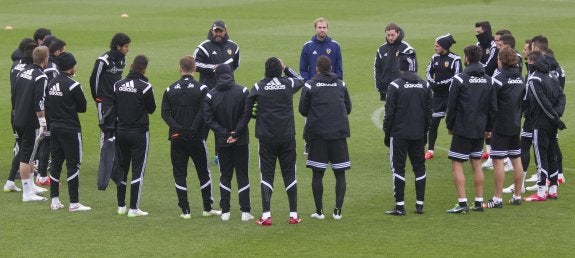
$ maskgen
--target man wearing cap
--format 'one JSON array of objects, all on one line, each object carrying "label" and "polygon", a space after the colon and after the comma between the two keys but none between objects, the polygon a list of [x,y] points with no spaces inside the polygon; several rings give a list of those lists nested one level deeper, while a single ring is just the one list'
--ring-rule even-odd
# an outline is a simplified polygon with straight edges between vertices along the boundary
[{"label": "man wearing cap", "polygon": [[[290,212],[288,222],[290,224],[297,224],[301,222],[297,212],[296,152],[295,129],[293,106],[293,96],[304,85],[303,78],[290,68],[284,65],[282,61],[274,56],[265,61],[265,77],[254,85],[247,99],[246,112],[243,119],[246,123],[253,114],[253,109],[257,104],[255,137],[259,139],[259,149],[261,177],[261,190],[263,214],[256,224],[264,226],[271,226],[271,201],[276,163],[279,159],[283,179],[288,198]],[[286,76],[282,77],[282,71]]]},{"label": "man wearing cap", "polygon": [[91,208],[83,205],[79,202],[79,176],[82,153],[82,144],[81,127],[78,114],[86,112],[86,100],[81,85],[72,78],[76,70],[76,61],[73,55],[68,53],[62,53],[56,60],[60,73],[50,82],[46,88],[46,111],[49,122],[50,120],[51,140],[50,144],[52,160],[50,171],[50,179],[54,183],[50,184],[51,210],[57,210],[64,207],[59,198],[59,188],[60,176],[64,160],[66,160],[67,174],[66,178],[70,199],[69,212],[92,210]]},{"label": "man wearing cap", "polygon": [[250,186],[248,173],[249,163],[249,131],[246,123],[241,123],[246,107],[246,99],[249,93],[248,89],[234,82],[231,67],[227,64],[221,64],[216,67],[215,73],[217,80],[215,87],[206,95],[205,102],[203,108],[204,122],[214,131],[216,144],[216,149],[220,156],[220,193],[221,197],[220,204],[222,210],[221,219],[227,222],[230,218],[230,210],[231,182],[234,170],[236,171],[237,185],[242,221],[248,221],[254,218],[250,213],[251,208],[250,199]]},{"label": "man wearing cap", "polygon": [[399,78],[393,81],[388,88],[385,106],[385,116],[383,124],[383,129],[385,133],[385,143],[390,149],[390,161],[392,165],[394,188],[396,207],[385,212],[389,215],[402,216],[406,214],[405,209],[404,191],[405,187],[405,166],[408,155],[411,162],[415,176],[416,201],[415,211],[418,215],[423,213],[426,182],[426,173],[424,153],[425,139],[431,118],[431,91],[429,83],[418,77],[415,71],[415,56],[412,50],[408,49],[398,54]]},{"label": "man wearing cap", "polygon": [[[216,20],[212,25],[208,32],[207,39],[199,44],[193,54],[193,56],[196,62],[196,70],[200,73],[199,82],[207,86],[209,90],[213,89],[216,85],[217,77],[216,79],[215,71],[216,67],[221,64],[228,64],[231,69],[231,75],[233,81],[233,72],[239,67],[240,61],[240,56],[239,47],[234,41],[230,40],[227,28],[223,20]],[[204,128],[202,134],[206,140],[209,132],[208,128]],[[218,164],[219,160],[217,152],[216,150],[214,163]]]},{"label": "man wearing cap", "polygon": [[[375,80],[375,89],[379,92],[381,101],[385,101],[386,98],[387,88],[391,82],[399,77],[399,72],[396,61],[398,52],[402,52],[407,49],[415,50],[407,42],[403,40],[405,33],[396,23],[390,23],[385,28],[385,38],[386,42],[377,49],[377,53],[375,55],[375,59],[373,71]],[[417,57],[414,58],[417,63]],[[414,66],[417,68],[417,64]]]},{"label": "man wearing cap", "polygon": [[239,46],[234,41],[230,40],[227,28],[223,20],[217,20],[212,25],[208,32],[207,39],[199,44],[193,54],[193,56],[196,62],[196,70],[199,72],[200,76],[199,82],[208,86],[210,90],[216,86],[216,80],[215,69],[217,65],[224,63],[230,65],[233,73],[239,67],[240,61],[240,57]]},{"label": "man wearing cap", "polygon": [[449,89],[453,76],[461,72],[462,68],[461,57],[450,51],[450,47],[456,42],[451,34],[446,34],[436,38],[434,47],[435,53],[432,57],[426,71],[427,79],[433,92],[432,107],[433,112],[429,129],[428,144],[428,150],[425,154],[425,159],[427,160],[434,157],[434,147],[437,137],[439,124],[442,118],[445,117],[447,108],[447,101],[449,93]]}]

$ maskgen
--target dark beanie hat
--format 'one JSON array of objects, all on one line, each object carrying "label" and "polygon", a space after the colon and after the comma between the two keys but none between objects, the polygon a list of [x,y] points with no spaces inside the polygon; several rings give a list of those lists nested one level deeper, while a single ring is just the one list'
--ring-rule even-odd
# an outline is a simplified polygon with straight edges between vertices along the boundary
[{"label": "dark beanie hat", "polygon": [[219,77],[220,75],[227,74],[231,75],[232,73],[231,67],[227,64],[220,64],[216,67],[215,71],[216,77],[220,78]]},{"label": "dark beanie hat", "polygon": [[448,34],[440,36],[437,39],[436,37],[436,42],[444,49],[448,51],[452,45],[452,44],[456,43],[456,42],[451,34],[448,33]]},{"label": "dark beanie hat", "polygon": [[58,56],[56,63],[60,71],[66,71],[74,67],[76,64],[77,63],[73,55],[69,53],[65,52],[64,52]]},{"label": "dark beanie hat", "polygon": [[398,66],[400,71],[406,71],[415,72],[416,70],[415,52],[412,48],[408,48],[400,52],[398,52],[398,57],[397,55],[398,61]]},{"label": "dark beanie hat", "polygon": [[283,69],[282,66],[281,62],[278,58],[274,57],[270,57],[265,63],[265,77],[271,78],[276,77],[280,77]]}]

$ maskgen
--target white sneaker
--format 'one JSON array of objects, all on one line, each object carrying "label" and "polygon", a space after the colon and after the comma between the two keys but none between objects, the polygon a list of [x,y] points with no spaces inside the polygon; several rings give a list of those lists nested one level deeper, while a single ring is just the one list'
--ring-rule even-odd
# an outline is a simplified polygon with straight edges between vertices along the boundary
[{"label": "white sneaker", "polygon": [[204,211],[202,212],[202,216],[206,217],[213,216],[218,216],[222,215],[222,212],[219,210],[215,210],[213,209],[209,211]]},{"label": "white sneaker", "polygon": [[3,189],[5,193],[6,192],[19,192],[23,190],[16,186],[16,184],[12,181],[6,181],[6,182]]},{"label": "white sneaker", "polygon": [[507,172],[513,171],[513,166],[509,158],[505,158],[504,161],[504,171]]},{"label": "white sneaker", "polygon": [[529,178],[524,181],[526,182],[537,182],[538,178],[537,173],[534,174]]},{"label": "white sneaker", "polygon": [[333,219],[337,220],[341,220],[342,219],[342,215],[340,214],[341,215],[332,214]]},{"label": "white sneaker", "polygon": [[244,221],[248,221],[254,219],[254,217],[248,212],[242,212],[242,215],[241,220]]},{"label": "white sneaker", "polygon": [[538,191],[538,185],[536,184],[532,186],[530,186],[525,188],[527,192],[528,191]]},{"label": "white sneaker", "polygon": [[34,184],[33,183],[33,187],[36,194],[42,194],[48,191],[47,189],[40,187]]},{"label": "white sneaker", "polygon": [[121,215],[125,215],[127,213],[127,209],[126,206],[119,206],[117,209],[117,214]]},{"label": "white sneaker", "polygon": [[180,217],[187,220],[187,219],[191,219],[191,214],[187,213],[188,214],[181,214]]},{"label": "white sneaker", "polygon": [[146,216],[150,213],[141,210],[139,209],[129,209],[128,214],[127,216],[130,217],[137,217],[142,216]]},{"label": "white sneaker", "polygon": [[52,205],[50,206],[52,211],[58,210],[64,208],[64,205],[60,202],[59,201],[55,203],[50,204]]},{"label": "white sneaker", "polygon": [[221,216],[221,220],[224,221],[229,221],[230,219],[230,212],[225,212],[227,213],[222,213]]},{"label": "white sneaker", "polygon": [[69,207],[69,211],[71,212],[82,211],[87,211],[91,210],[91,207],[85,206],[80,203],[71,203]]},{"label": "white sneaker", "polygon": [[[503,189],[503,193],[514,193],[515,189],[514,188],[514,184],[512,184],[506,188]],[[526,189],[524,183],[522,187],[522,192],[520,193],[525,193]]]},{"label": "white sneaker", "polygon": [[324,216],[326,215],[322,214],[313,213],[312,215],[311,213],[311,218],[320,219],[318,220],[322,220],[326,217]]},{"label": "white sneaker", "polygon": [[482,168],[493,169],[493,162],[491,158],[488,158],[482,165],[481,164]]},{"label": "white sneaker", "polygon": [[43,201],[47,201],[47,198],[33,194],[29,195],[24,195],[22,199],[23,202],[32,202]]}]

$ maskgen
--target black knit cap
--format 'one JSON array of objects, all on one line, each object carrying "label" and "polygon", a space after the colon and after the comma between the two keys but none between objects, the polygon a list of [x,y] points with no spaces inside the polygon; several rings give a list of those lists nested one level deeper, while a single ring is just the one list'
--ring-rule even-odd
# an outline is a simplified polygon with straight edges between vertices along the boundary
[{"label": "black knit cap", "polygon": [[283,69],[282,66],[281,62],[278,58],[274,57],[270,57],[265,63],[265,77],[271,78],[276,77],[280,77]]},{"label": "black knit cap", "polygon": [[452,45],[452,44],[456,43],[456,42],[451,34],[445,34],[447,35],[438,36],[440,37],[436,38],[436,42],[444,49],[448,51]]},{"label": "black knit cap", "polygon": [[71,53],[63,52],[58,57],[57,62],[56,62],[60,71],[66,71],[74,67],[77,63],[74,57]]}]

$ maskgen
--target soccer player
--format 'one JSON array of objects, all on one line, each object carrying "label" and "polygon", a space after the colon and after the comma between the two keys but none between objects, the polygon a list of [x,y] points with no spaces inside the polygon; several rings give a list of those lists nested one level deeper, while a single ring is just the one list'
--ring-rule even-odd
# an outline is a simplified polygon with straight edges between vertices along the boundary
[{"label": "soccer player", "polygon": [[[534,50],[527,55],[528,63],[533,70],[527,82],[528,88],[528,97],[530,104],[530,115],[532,120],[533,130],[533,139],[538,176],[538,188],[536,193],[524,199],[526,201],[544,201],[548,199],[557,199],[558,164],[557,159],[557,130],[565,129],[565,124],[560,120],[565,108],[565,96],[560,86],[559,82],[549,75],[550,71],[549,60],[539,51]],[[548,188],[546,184],[548,179],[550,183]]]},{"label": "soccer player", "polygon": [[[137,55],[130,67],[130,71],[126,78],[115,83],[113,89],[112,101],[107,103],[113,103],[116,112],[115,121],[117,121],[116,136],[118,168],[120,175],[117,184],[117,196],[118,206],[117,213],[121,215],[128,213],[128,217],[146,216],[149,213],[139,209],[144,177],[149,149],[149,114],[152,114],[156,108],[152,86],[145,75],[148,63],[147,57],[142,55]],[[127,187],[127,178],[131,164],[132,168],[132,175],[131,179],[129,211],[127,211],[126,206],[125,199]],[[104,102],[111,101],[104,99]]]},{"label": "soccer player", "polygon": [[342,210],[346,189],[346,182],[345,173],[351,166],[346,138],[350,137],[350,132],[348,116],[352,109],[351,101],[345,83],[335,74],[330,72],[332,68],[330,59],[325,56],[320,56],[317,61],[316,68],[316,75],[311,80],[307,81],[300,97],[299,111],[307,120],[305,127],[306,140],[311,144],[306,166],[313,171],[312,188],[316,210],[310,217],[317,219],[324,219],[323,206],[323,179],[324,173],[330,162],[332,167],[336,181],[335,206],[332,217],[337,220],[342,218]]},{"label": "soccer player", "polygon": [[[503,46],[498,53],[498,69],[493,76],[494,90],[497,97],[497,111],[494,118],[492,136],[492,149],[490,155],[493,161],[494,175],[494,197],[483,204],[485,208],[503,208],[503,186],[505,178],[504,169],[504,159],[509,158],[511,162],[514,172],[514,189],[524,189],[523,183],[524,175],[520,158],[521,154],[520,145],[521,113],[521,106],[523,97],[525,94],[525,85],[520,72],[517,66],[517,59],[515,50],[507,46]],[[517,205],[521,204],[521,193],[523,190],[514,192],[513,197],[510,201],[510,204]]]},{"label": "soccer player", "polygon": [[220,204],[222,210],[221,219],[227,222],[230,218],[230,207],[231,185],[234,169],[236,172],[240,209],[242,213],[241,220],[248,221],[254,218],[250,213],[251,208],[250,199],[250,186],[248,173],[249,163],[249,135],[248,128],[246,123],[240,123],[245,111],[246,105],[246,99],[249,93],[248,89],[235,83],[233,79],[232,70],[231,66],[227,64],[221,64],[216,67],[215,74],[217,78],[217,82],[215,86],[206,96],[203,110],[204,122],[214,131],[217,151],[220,159],[220,193],[221,197]]},{"label": "soccer player", "polygon": [[[44,137],[40,143],[38,150],[37,158],[38,162],[38,176],[36,179],[36,184],[44,186],[50,186],[50,178],[47,173],[50,156],[50,144],[51,132],[50,134],[51,122],[49,118],[47,120],[47,130]],[[60,54],[64,52],[66,44],[64,41],[53,36],[48,36],[44,42],[44,43],[49,49],[50,55],[48,64],[44,71],[48,78],[49,84],[54,78],[58,76],[60,72],[57,63],[57,58]]]},{"label": "soccer player", "polygon": [[118,33],[113,36],[110,45],[110,50],[106,52],[96,60],[90,79],[91,95],[97,106],[98,118],[100,129],[100,156],[98,172],[98,190],[106,190],[115,162],[115,122],[116,124],[112,100],[114,99],[114,83],[122,79],[122,75],[125,65],[125,57],[129,50],[131,40],[129,36],[123,33]]},{"label": "soccer player", "polygon": [[329,24],[328,19],[321,17],[314,20],[314,27],[316,34],[308,41],[303,46],[300,57],[300,63],[299,67],[301,76],[303,77],[305,81],[309,80],[316,75],[316,69],[315,69],[318,57],[323,55],[328,57],[332,62],[332,72],[338,75],[338,79],[343,79],[343,72],[341,50],[339,43],[328,36]]},{"label": "soccer player", "polygon": [[466,66],[463,72],[454,76],[449,93],[446,121],[448,131],[452,138],[451,146],[448,156],[452,161],[452,169],[453,179],[458,198],[458,204],[452,209],[447,210],[447,213],[465,213],[469,211],[465,187],[465,177],[463,169],[463,162],[470,160],[473,171],[475,191],[475,204],[472,211],[483,211],[483,185],[484,177],[481,165],[482,146],[486,136],[490,136],[493,126],[493,121],[496,110],[496,101],[492,84],[491,77],[487,76],[483,67],[480,62],[482,51],[478,45],[471,45],[464,49],[464,62]]},{"label": "soccer player", "polygon": [[205,141],[201,134],[203,123],[202,109],[205,96],[208,91],[208,87],[200,83],[194,79],[193,74],[195,70],[195,59],[191,56],[185,56],[180,59],[180,72],[181,78],[169,86],[163,94],[161,115],[169,128],[170,152],[176,191],[178,198],[178,204],[182,211],[181,217],[184,219],[190,219],[191,217],[187,191],[188,160],[192,157],[196,170],[203,202],[203,216],[221,215],[221,211],[212,209],[213,200],[212,195],[212,185],[211,174],[208,165]]},{"label": "soccer player", "polygon": [[374,67],[374,76],[376,89],[380,94],[380,101],[386,101],[386,94],[388,85],[394,80],[398,78],[399,74],[398,68],[396,62],[396,52],[403,52],[407,49],[411,49],[415,51],[410,44],[403,40],[405,35],[404,31],[397,25],[392,22],[385,27],[386,38],[386,42],[379,47],[375,56]]},{"label": "soccer player", "polygon": [[[240,66],[240,50],[239,45],[230,39],[228,30],[226,24],[221,20],[216,20],[212,25],[208,32],[207,39],[200,43],[194,51],[193,56],[196,62],[196,69],[200,76],[198,81],[202,84],[208,86],[208,90],[213,89],[216,85],[217,79],[215,73],[216,67],[221,64],[226,64],[230,65],[232,72],[232,79],[233,77],[233,72]],[[208,136],[209,130],[206,126],[201,133],[205,140]],[[214,160],[215,165],[219,163],[217,148],[216,149]]]},{"label": "soccer player", "polygon": [[429,83],[418,77],[415,71],[415,56],[412,50],[398,53],[399,78],[393,81],[388,88],[385,106],[385,116],[383,124],[383,129],[385,133],[385,143],[390,149],[390,161],[393,173],[394,193],[396,204],[395,208],[384,212],[389,215],[402,216],[406,214],[404,197],[405,181],[405,166],[408,155],[411,162],[415,176],[416,202],[414,211],[418,214],[423,214],[426,180],[426,173],[424,151],[426,136],[432,116],[432,98]]},{"label": "soccer player", "polygon": [[[14,89],[16,86],[15,82],[18,74],[27,69],[26,67],[31,65],[33,61],[32,56],[33,51],[38,45],[30,38],[23,38],[20,43],[18,49],[21,55],[12,55],[12,59],[13,63],[10,72],[10,78],[11,96],[14,96]],[[15,139],[14,150],[14,155],[12,159],[12,163],[7,180],[3,188],[4,192],[19,192],[23,190],[16,186],[15,182],[20,163],[20,147],[17,131],[12,127]],[[14,103],[12,100],[11,113],[11,125],[13,126]]]},{"label": "soccer player", "polygon": [[[271,201],[276,163],[279,160],[282,175],[288,198],[290,212],[288,222],[290,224],[299,224],[302,220],[297,213],[296,151],[295,128],[293,105],[293,96],[304,85],[303,78],[290,68],[284,65],[282,61],[274,56],[265,61],[265,77],[254,85],[247,99],[246,112],[243,119],[247,122],[251,116],[255,107],[256,119],[255,135],[259,140],[259,153],[261,177],[261,190],[263,213],[256,224],[266,226],[272,226],[271,211]],[[289,77],[282,77],[282,70],[284,74]]]},{"label": "soccer player", "polygon": [[[21,72],[17,76],[14,87],[12,97],[12,102],[14,115],[13,122],[13,127],[17,133],[20,149],[20,161],[19,170],[21,175],[23,190],[22,202],[39,201],[43,201],[48,200],[44,197],[36,195],[40,187],[36,187],[33,182],[33,157],[37,149],[37,145],[46,130],[46,121],[44,109],[44,103],[45,99],[44,90],[47,84],[47,78],[43,71],[48,62],[48,48],[42,46],[34,49],[32,54],[33,60],[33,64],[28,66]],[[38,136],[36,139],[36,129],[38,129]]]},{"label": "soccer player", "polygon": [[[33,42],[37,44],[37,46],[41,46],[44,45],[44,40],[49,36],[52,34],[50,29],[43,28],[39,28],[34,32],[33,37]],[[20,47],[19,47],[15,49],[11,55],[12,60],[19,60],[23,58],[24,58],[24,50]]]},{"label": "soccer player", "polygon": [[447,100],[449,93],[449,89],[451,82],[453,76],[461,72],[462,68],[461,57],[450,51],[450,47],[456,42],[451,34],[446,34],[436,38],[434,48],[435,53],[432,57],[426,71],[427,79],[433,93],[432,106],[433,112],[429,129],[428,144],[428,150],[425,154],[425,159],[428,160],[434,157],[434,148],[437,137],[438,129],[440,121],[446,114],[447,104]]},{"label": "soccer player", "polygon": [[86,112],[86,100],[80,84],[72,78],[76,70],[76,61],[73,55],[68,53],[62,53],[57,60],[57,65],[60,71],[59,75],[51,81],[46,89],[46,112],[51,128],[51,140],[50,144],[52,160],[50,172],[50,178],[54,183],[50,184],[51,210],[57,210],[64,207],[59,198],[59,189],[60,175],[62,171],[62,166],[65,159],[67,170],[67,182],[70,199],[69,212],[82,211],[88,211],[92,208],[82,205],[79,201],[79,177],[82,154],[82,145],[81,126],[79,121],[78,114]]}]

